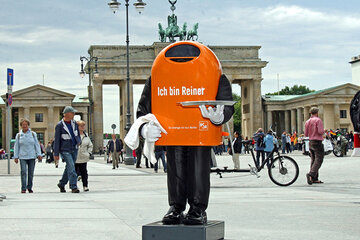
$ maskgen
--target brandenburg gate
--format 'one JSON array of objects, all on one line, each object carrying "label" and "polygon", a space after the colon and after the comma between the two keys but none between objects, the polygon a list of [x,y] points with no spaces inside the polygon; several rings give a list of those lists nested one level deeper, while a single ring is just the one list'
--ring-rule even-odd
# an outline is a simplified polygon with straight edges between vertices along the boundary
[{"label": "brandenburg gate", "polygon": [[[208,46],[214,52],[221,62],[223,72],[232,84],[238,84],[241,86],[242,114],[242,135],[251,137],[258,127],[263,127],[264,117],[262,106],[261,88],[262,74],[262,69],[267,65],[267,61],[262,61],[259,57],[259,52],[260,46]],[[91,57],[98,57],[98,68],[99,76],[91,79],[92,84],[91,97],[93,102],[92,109],[93,114],[91,120],[94,139],[94,146],[96,151],[103,146],[103,85],[108,84],[117,85],[119,89],[120,109],[120,136],[124,139],[126,122],[127,91],[126,84],[126,46],[92,45],[88,51]],[[164,42],[155,42],[149,46],[130,46],[130,99],[131,113],[134,112],[133,97],[133,84],[144,84],[150,76],[153,61],[160,51],[170,43]],[[90,66],[90,71],[95,70],[92,62]],[[134,117],[132,113],[130,121],[134,122]]]}]

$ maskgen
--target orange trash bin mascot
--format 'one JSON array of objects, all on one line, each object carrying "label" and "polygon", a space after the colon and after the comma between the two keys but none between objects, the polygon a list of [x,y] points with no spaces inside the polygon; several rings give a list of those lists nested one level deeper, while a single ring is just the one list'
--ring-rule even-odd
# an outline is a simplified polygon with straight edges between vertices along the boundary
[{"label": "orange trash bin mascot", "polygon": [[[139,131],[146,141],[153,141],[157,145],[166,146],[168,198],[170,208],[161,221],[165,224],[178,224],[182,223],[190,225],[207,224],[206,210],[208,205],[210,186],[210,173],[211,147],[221,144],[221,125],[225,123],[230,119],[234,112],[233,106],[216,105],[216,108],[202,106],[198,107],[184,107],[178,103],[188,101],[209,101],[221,100],[232,101],[232,95],[231,84],[222,72],[220,62],[212,51],[200,43],[188,41],[182,41],[170,45],[160,52],[153,64],[151,75],[144,87],[137,111],[137,118],[150,113],[154,114],[168,134],[161,134],[160,128],[150,123],[144,124]],[[188,202],[190,206],[187,215],[182,214]]]}]

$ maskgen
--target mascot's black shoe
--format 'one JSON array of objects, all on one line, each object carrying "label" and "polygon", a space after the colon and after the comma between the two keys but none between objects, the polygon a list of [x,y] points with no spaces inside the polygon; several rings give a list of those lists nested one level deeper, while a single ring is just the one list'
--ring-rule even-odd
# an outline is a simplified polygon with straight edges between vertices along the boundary
[{"label": "mascot's black shoe", "polygon": [[183,211],[182,211],[174,206],[171,206],[167,213],[165,215],[162,220],[162,223],[166,225],[170,225],[181,224],[183,219]]},{"label": "mascot's black shoe", "polygon": [[186,225],[203,225],[207,224],[207,215],[205,211],[195,207],[191,207],[188,213],[187,213],[183,222]]}]

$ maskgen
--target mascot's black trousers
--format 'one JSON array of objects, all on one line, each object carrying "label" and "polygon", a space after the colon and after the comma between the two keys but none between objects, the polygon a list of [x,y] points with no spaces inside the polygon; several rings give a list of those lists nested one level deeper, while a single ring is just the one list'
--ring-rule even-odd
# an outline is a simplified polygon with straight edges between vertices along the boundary
[{"label": "mascot's black trousers", "polygon": [[167,156],[167,175],[168,195],[169,205],[184,211],[186,207],[186,203],[188,202],[190,206],[197,207],[205,211],[208,205],[210,189],[210,171],[211,151],[211,147],[205,146],[166,146]]}]

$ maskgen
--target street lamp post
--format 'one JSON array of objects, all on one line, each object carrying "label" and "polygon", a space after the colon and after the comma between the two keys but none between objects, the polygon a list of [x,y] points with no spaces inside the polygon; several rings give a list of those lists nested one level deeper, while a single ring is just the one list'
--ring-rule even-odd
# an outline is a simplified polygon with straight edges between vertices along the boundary
[{"label": "street lamp post", "polygon": [[[126,53],[127,71],[127,75],[126,79],[127,83],[127,112],[126,116],[127,118],[125,130],[127,134],[131,126],[131,122],[130,103],[130,80],[129,59],[129,29],[128,16],[128,12],[129,0],[125,0],[126,12]],[[132,165],[135,163],[134,162],[131,149],[127,146],[126,147],[126,155],[124,161],[126,165]],[[114,15],[119,8],[120,4],[117,0],[113,0],[108,4]],[[142,11],[143,11],[146,4],[141,0],[137,0],[137,1],[134,5],[139,13],[140,15]]]},{"label": "street lamp post", "polygon": [[80,57],[81,65],[81,70],[79,73],[82,78],[84,77],[86,73],[84,70],[84,60],[88,62],[88,74],[89,78],[88,93],[89,104],[90,104],[88,111],[88,115],[89,121],[88,119],[89,133],[90,140],[93,141],[92,126],[91,115],[92,117],[92,107],[93,103],[92,98],[92,92],[91,87],[92,89],[91,82],[91,69],[90,65],[92,61],[93,62],[95,63],[95,71],[93,72],[93,76],[96,77],[100,76],[99,75],[97,67],[97,63],[98,59],[97,57],[91,57],[87,58],[87,57],[82,56]]}]

